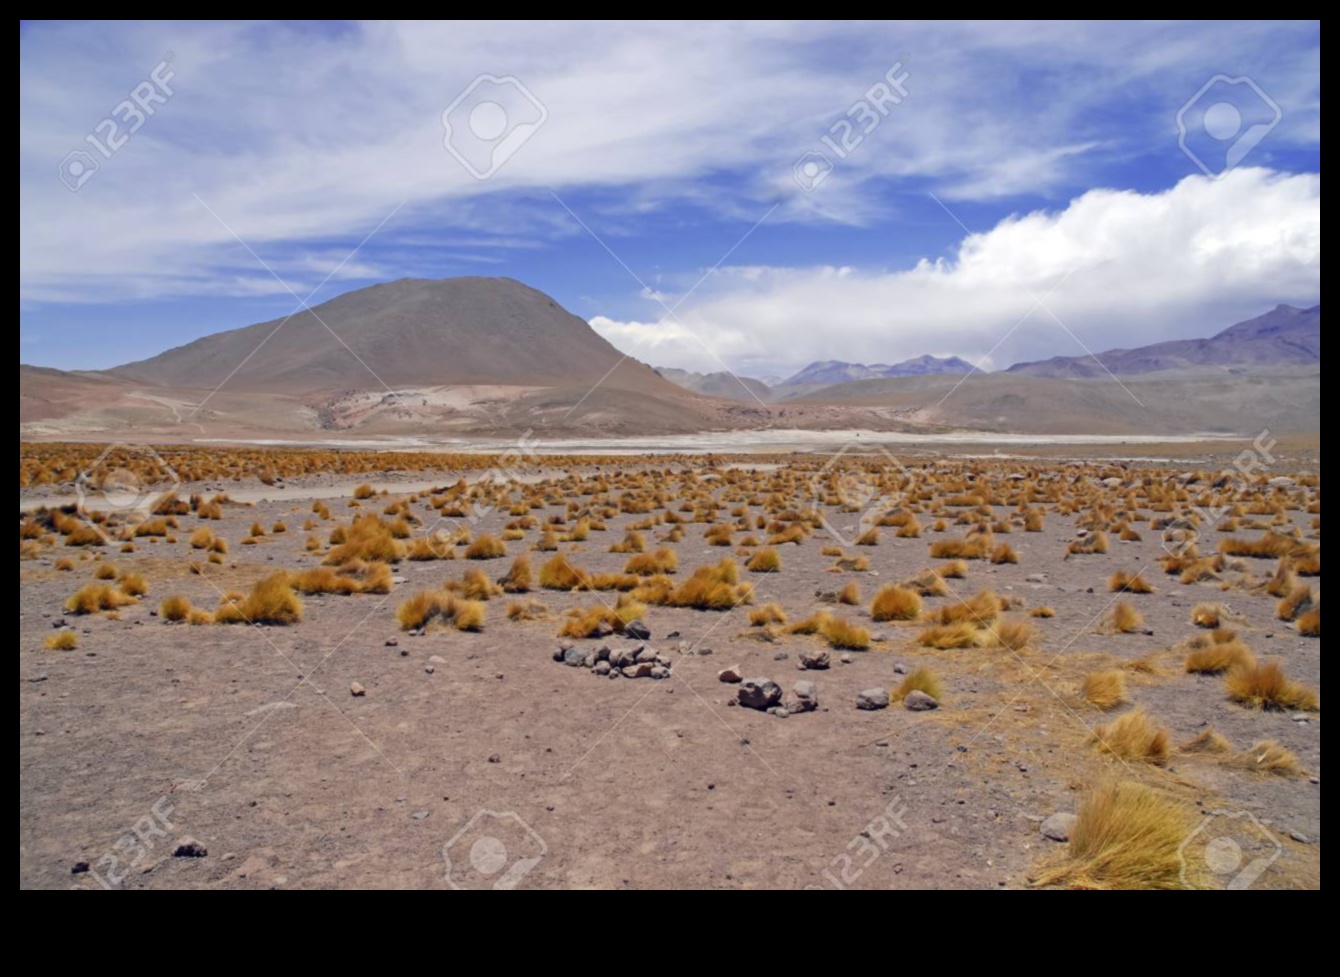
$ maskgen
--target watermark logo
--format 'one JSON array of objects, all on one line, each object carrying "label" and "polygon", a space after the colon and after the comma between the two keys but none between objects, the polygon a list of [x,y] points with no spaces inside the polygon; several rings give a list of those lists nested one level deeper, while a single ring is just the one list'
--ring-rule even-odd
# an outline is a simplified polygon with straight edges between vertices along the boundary
[{"label": "watermark logo", "polygon": [[445,130],[444,147],[477,181],[487,180],[526,144],[548,120],[548,110],[532,92],[512,75],[501,77],[486,73],[478,76],[443,112],[441,118]]},{"label": "watermark logo", "polygon": [[1279,124],[1283,114],[1278,104],[1253,80],[1247,76],[1233,77],[1216,73],[1179,110],[1176,117],[1179,148],[1203,172],[1212,179],[1220,179],[1243,161]]},{"label": "watermark logo", "polygon": [[1185,888],[1213,888],[1231,890],[1252,889],[1282,854],[1283,848],[1279,841],[1250,812],[1213,812],[1204,817],[1178,848],[1180,881]]},{"label": "watermark logo", "polygon": [[548,847],[541,836],[516,813],[480,810],[443,846],[442,853],[446,868],[446,880],[453,889],[488,889],[503,890],[516,888],[548,854]]}]

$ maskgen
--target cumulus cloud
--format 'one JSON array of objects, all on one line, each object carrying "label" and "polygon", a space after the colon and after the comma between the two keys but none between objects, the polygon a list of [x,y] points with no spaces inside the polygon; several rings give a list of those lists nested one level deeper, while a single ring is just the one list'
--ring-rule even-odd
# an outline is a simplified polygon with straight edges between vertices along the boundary
[{"label": "cumulus cloud", "polygon": [[590,324],[617,346],[643,361],[703,371],[731,369],[745,375],[789,374],[811,361],[829,359],[890,363],[927,353],[960,356],[991,369],[1021,361],[1208,335],[1281,302],[1299,304],[1320,301],[1320,175],[1283,175],[1263,169],[1240,169],[1219,182],[1193,176],[1158,194],[1101,189],[1085,193],[1061,209],[1012,216],[986,231],[965,235],[951,258],[922,261],[901,270],[731,267],[720,270],[699,287],[689,307],[636,322],[594,318]]}]

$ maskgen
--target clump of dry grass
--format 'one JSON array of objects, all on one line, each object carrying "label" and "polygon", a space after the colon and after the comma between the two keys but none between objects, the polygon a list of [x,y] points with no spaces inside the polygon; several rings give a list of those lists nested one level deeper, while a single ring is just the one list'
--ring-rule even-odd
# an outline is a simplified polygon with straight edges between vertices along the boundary
[{"label": "clump of dry grass", "polygon": [[1295,620],[1312,609],[1315,602],[1313,593],[1309,585],[1299,585],[1278,602],[1276,611],[1278,619],[1286,622]]},{"label": "clump of dry grass", "polygon": [[67,557],[63,557],[56,560],[54,564],[54,569],[61,572],[72,572],[75,568],[75,562],[71,559]]},{"label": "clump of dry grass", "polygon": [[185,597],[178,595],[171,595],[163,600],[159,609],[160,616],[165,620],[171,622],[180,622],[186,620],[192,609],[191,602]]},{"label": "clump of dry grass", "polygon": [[1320,608],[1317,607],[1298,618],[1297,625],[1299,633],[1304,636],[1320,638]]},{"label": "clump of dry grass", "polygon": [[1094,730],[1090,740],[1100,750],[1123,760],[1161,765],[1167,762],[1171,754],[1169,730],[1153,721],[1143,708],[1139,707]]},{"label": "clump of dry grass", "polygon": [[529,600],[522,602],[513,602],[508,605],[506,613],[509,620],[516,621],[526,621],[533,620],[547,616],[549,608],[537,601]]},{"label": "clump of dry grass", "polygon": [[492,582],[483,571],[477,568],[470,568],[464,572],[461,580],[448,583],[446,587],[451,593],[469,600],[486,601],[493,597],[503,593],[503,587]]},{"label": "clump of dry grass", "polygon": [[119,608],[137,602],[134,597],[122,593],[105,584],[88,584],[75,592],[65,603],[65,607],[68,612],[79,615],[83,615],[107,611],[113,611]]},{"label": "clump of dry grass", "polygon": [[855,541],[855,545],[864,546],[877,546],[879,541],[879,529],[876,527],[870,527],[861,533]]},{"label": "clump of dry grass", "polygon": [[832,615],[826,611],[819,611],[800,621],[794,622],[786,627],[786,633],[797,635],[812,635],[822,633],[832,619]]},{"label": "clump of dry grass", "polygon": [[940,540],[931,544],[930,555],[932,559],[951,559],[974,560],[986,559],[990,551],[991,540],[984,536],[976,536],[963,539]]},{"label": "clump of dry grass", "polygon": [[674,550],[667,547],[662,547],[650,553],[640,553],[632,557],[625,566],[624,573],[645,576],[674,573],[678,567],[678,558]]},{"label": "clump of dry grass", "polygon": [[253,624],[287,625],[299,622],[302,617],[304,605],[290,583],[288,572],[281,571],[267,575],[255,583],[246,597],[239,601],[226,600],[214,613],[214,622],[226,624],[242,623]]},{"label": "clump of dry grass", "polygon": [[838,603],[847,606],[858,606],[861,602],[860,586],[854,581],[849,581],[842,589],[837,596]]},{"label": "clump of dry grass", "polygon": [[944,690],[938,678],[928,666],[918,666],[905,676],[903,680],[892,692],[891,698],[895,701],[902,702],[912,691],[919,691],[939,701],[944,699]]},{"label": "clump of dry grass", "polygon": [[1106,629],[1119,634],[1128,634],[1141,631],[1144,627],[1144,617],[1138,610],[1128,603],[1123,601],[1116,604],[1106,616],[1105,623]]},{"label": "clump of dry grass", "polygon": [[79,640],[77,632],[70,630],[63,630],[45,637],[44,643],[45,649],[56,651],[71,651],[77,649]]},{"label": "clump of dry grass", "polygon": [[1019,557],[1016,551],[1007,543],[1001,543],[992,550],[990,557],[990,562],[996,565],[1015,564],[1019,564]]},{"label": "clump of dry grass", "polygon": [[629,530],[622,541],[614,544],[610,547],[609,552],[624,554],[645,552],[646,546],[646,540],[642,533],[633,530]]},{"label": "clump of dry grass", "polygon": [[746,570],[757,573],[773,573],[780,572],[783,563],[777,549],[769,547],[757,551],[746,563]]},{"label": "clump of dry grass", "polygon": [[530,591],[533,585],[533,572],[529,554],[521,554],[515,558],[508,572],[500,582],[505,593],[525,593]]},{"label": "clump of dry grass", "polygon": [[546,561],[540,568],[539,581],[542,588],[556,590],[573,590],[588,586],[592,576],[586,571],[573,566],[565,555],[559,554]]},{"label": "clump of dry grass", "polygon": [[1112,669],[1091,673],[1085,677],[1081,689],[1081,694],[1086,702],[1103,711],[1109,711],[1129,701],[1124,673],[1120,670]]},{"label": "clump of dry grass", "polygon": [[119,579],[118,586],[122,593],[131,597],[139,597],[146,596],[149,591],[149,587],[143,575],[137,572],[130,571],[122,574]]},{"label": "clump of dry grass", "polygon": [[338,566],[356,559],[371,562],[396,563],[405,557],[407,546],[393,535],[391,526],[373,512],[355,518],[348,528],[339,527],[331,536],[333,547],[324,559],[325,564]]},{"label": "clump of dry grass", "polygon": [[1029,613],[1031,617],[1042,619],[1050,619],[1055,617],[1055,610],[1049,606],[1039,606],[1031,609]]},{"label": "clump of dry grass", "polygon": [[940,625],[951,625],[961,622],[967,623],[974,627],[983,628],[989,627],[999,616],[1001,609],[1000,599],[990,590],[983,590],[967,600],[941,607],[936,618]]},{"label": "clump of dry grass", "polygon": [[920,645],[940,650],[963,649],[975,647],[980,643],[980,634],[970,623],[961,622],[948,625],[936,625],[923,630],[918,636],[917,640]]},{"label": "clump of dry grass", "polygon": [[1154,589],[1141,574],[1130,575],[1125,571],[1117,571],[1109,579],[1109,590],[1113,592],[1120,592],[1145,595],[1154,593]]},{"label": "clump of dry grass", "polygon": [[486,560],[502,558],[506,555],[506,548],[504,543],[496,537],[489,534],[482,534],[466,548],[464,555],[466,559],[477,560]]},{"label": "clump of dry grass", "polygon": [[1106,532],[1093,532],[1082,538],[1071,541],[1067,547],[1067,556],[1076,555],[1100,555],[1108,553],[1110,544]]},{"label": "clump of dry grass", "polygon": [[1223,754],[1232,752],[1232,745],[1229,740],[1212,727],[1204,730],[1195,737],[1178,748],[1178,752],[1186,754]]},{"label": "clump of dry grass", "polygon": [[706,566],[696,569],[690,578],[664,595],[663,604],[672,607],[688,607],[700,610],[729,610],[751,600],[753,589],[751,585],[738,583],[738,568],[734,560],[725,559],[715,566]]},{"label": "clump of dry grass", "polygon": [[1191,612],[1191,623],[1197,627],[1211,630],[1219,628],[1223,619],[1227,613],[1226,609],[1220,604],[1201,603],[1196,605]]},{"label": "clump of dry grass", "polygon": [[1319,694],[1287,678],[1280,663],[1272,662],[1238,665],[1228,672],[1225,681],[1226,692],[1231,700],[1249,708],[1264,710],[1303,711],[1318,711],[1320,707]]},{"label": "clump of dry grass", "polygon": [[786,624],[787,617],[782,607],[775,602],[765,604],[750,611],[749,618],[751,626],[759,627],[774,624]]},{"label": "clump of dry grass", "polygon": [[112,580],[117,578],[118,571],[115,565],[111,563],[100,563],[94,573],[94,578],[98,580]]},{"label": "clump of dry grass", "polygon": [[1265,740],[1254,744],[1247,750],[1229,759],[1228,764],[1242,769],[1279,776],[1301,776],[1306,773],[1297,756],[1274,740]]},{"label": "clump of dry grass", "polygon": [[1099,786],[1081,802],[1069,845],[1062,859],[1033,878],[1034,885],[1057,885],[1080,890],[1115,890],[1138,889],[1167,890],[1182,888],[1183,863],[1179,852],[1195,822],[1189,809],[1136,782],[1116,782]]},{"label": "clump of dry grass", "polygon": [[1007,649],[1016,652],[1022,651],[1033,642],[1037,634],[1035,626],[1029,620],[1000,620],[990,630],[991,642],[993,646]]},{"label": "clump of dry grass", "polygon": [[398,606],[396,616],[401,629],[405,631],[423,629],[438,618],[448,621],[459,631],[476,631],[482,629],[485,618],[485,605],[478,601],[463,599],[444,589],[418,591]]},{"label": "clump of dry grass", "polygon": [[923,605],[921,597],[916,591],[894,584],[887,584],[879,589],[872,602],[870,610],[872,620],[879,622],[916,620],[921,614]]},{"label": "clump of dry grass", "polygon": [[1290,537],[1271,532],[1267,532],[1258,540],[1245,540],[1234,537],[1220,541],[1219,550],[1223,555],[1262,559],[1275,559],[1288,555],[1294,548],[1296,544]]},{"label": "clump of dry grass", "polygon": [[838,650],[867,651],[871,643],[871,636],[869,630],[844,619],[831,618],[821,632],[831,647]]},{"label": "clump of dry grass", "polygon": [[1252,666],[1256,664],[1254,657],[1246,646],[1237,641],[1222,642],[1212,642],[1194,647],[1187,655],[1184,667],[1187,673],[1214,675],[1223,674],[1238,666]]}]

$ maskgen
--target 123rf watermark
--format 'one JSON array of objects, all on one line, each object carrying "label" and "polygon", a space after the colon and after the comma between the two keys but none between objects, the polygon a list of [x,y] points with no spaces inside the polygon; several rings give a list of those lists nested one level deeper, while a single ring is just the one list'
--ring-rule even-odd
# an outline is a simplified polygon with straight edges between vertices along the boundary
[{"label": "123rf watermark", "polygon": [[818,140],[823,148],[806,151],[793,165],[792,178],[803,191],[812,192],[825,182],[838,164],[848,158],[908,96],[907,84],[910,74],[905,67],[909,55],[901,54],[880,80],[873,85],[844,112]]},{"label": "123rf watermark", "polygon": [[175,57],[171,51],[150,72],[148,77],[135,85],[124,100],[118,102],[84,139],[93,152],[81,148],[69,152],[58,165],[58,176],[62,184],[73,193],[81,190],[104,164],[113,157],[174,94],[171,82],[176,76],[171,67]]},{"label": "123rf watermark", "polygon": [[80,861],[73,866],[72,873],[78,880],[74,888],[91,888],[94,883],[104,889],[120,889],[130,873],[145,867],[152,854],[159,850],[183,857],[201,857],[207,852],[200,843],[187,837],[177,835],[177,826],[170,820],[175,808],[166,796],[161,796],[150,808],[148,814],[138,819],[112,846],[108,851],[92,862]]},{"label": "123rf watermark", "polygon": [[834,856],[830,863],[820,874],[824,882],[808,885],[807,889],[825,889],[845,890],[855,885],[865,873],[888,851],[891,842],[901,837],[908,830],[905,820],[907,808],[899,795],[895,795],[885,806],[882,812],[867,824],[846,846],[846,850]]}]

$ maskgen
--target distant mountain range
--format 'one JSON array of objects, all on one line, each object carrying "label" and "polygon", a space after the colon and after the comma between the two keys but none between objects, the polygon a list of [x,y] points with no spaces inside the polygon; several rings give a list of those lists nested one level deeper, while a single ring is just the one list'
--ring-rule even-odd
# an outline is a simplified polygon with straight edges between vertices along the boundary
[{"label": "distant mountain range", "polygon": [[1236,324],[1207,339],[1169,341],[1132,349],[1112,349],[1093,356],[1063,357],[1011,366],[1006,372],[1053,378],[1101,378],[1109,375],[1128,376],[1179,370],[1288,367],[1320,365],[1320,306],[1302,309],[1280,304],[1265,315]]},{"label": "distant mountain range", "polygon": [[820,384],[827,385],[869,379],[938,375],[961,375],[973,372],[973,365],[957,357],[938,358],[929,354],[890,365],[881,364],[867,365],[832,360],[812,363],[791,377],[781,382],[778,386],[790,386],[806,384]]},{"label": "distant mountain range", "polygon": [[[396,281],[353,291],[293,316],[205,336],[147,359],[101,371],[66,371],[20,364],[20,437],[112,439],[396,437],[432,439],[537,433],[609,436],[775,428],[822,428],[927,431],[1114,432],[1258,431],[1266,423],[1276,430],[1319,430],[1320,309],[1283,306],[1205,339],[1176,341],[1085,357],[1061,357],[983,374],[961,358],[924,356],[890,365],[826,361],[811,364],[786,380],[652,368],[622,353],[552,298],[515,280],[497,278]],[[1127,379],[1111,384],[1108,371]]]}]

